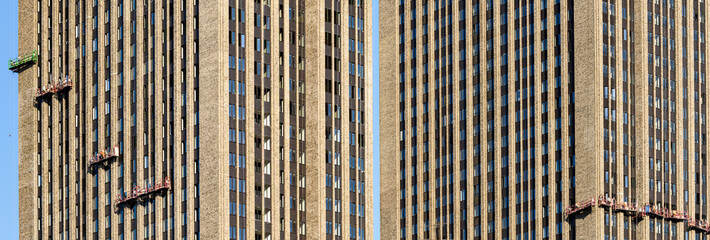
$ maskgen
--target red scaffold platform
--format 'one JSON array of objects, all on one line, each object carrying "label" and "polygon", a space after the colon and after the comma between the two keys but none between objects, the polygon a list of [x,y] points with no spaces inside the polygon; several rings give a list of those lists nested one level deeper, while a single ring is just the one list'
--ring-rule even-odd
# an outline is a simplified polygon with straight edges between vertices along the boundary
[{"label": "red scaffold platform", "polygon": [[564,212],[566,218],[573,214],[592,207],[597,206],[611,209],[611,211],[620,212],[628,216],[633,216],[633,218],[640,218],[648,216],[648,217],[664,219],[669,221],[686,222],[689,229],[700,231],[706,233],[710,233],[710,223],[705,220],[696,220],[686,211],[672,210],[658,205],[650,204],[646,204],[641,207],[637,204],[624,201],[617,201],[615,198],[601,195],[597,198],[593,198],[567,207]]},{"label": "red scaffold platform", "polygon": [[577,203],[573,205],[569,206],[565,209],[564,214],[567,217],[573,214],[583,210],[589,208],[596,206],[596,198],[592,198],[587,200],[580,203]]},{"label": "red scaffold platform", "polygon": [[687,225],[689,229],[694,229],[707,233],[709,230],[710,232],[710,225],[707,221],[690,219],[687,221]]},{"label": "red scaffold platform", "polygon": [[604,207],[613,207],[615,203],[615,199],[610,197],[605,197],[604,195],[600,195],[598,200],[599,206]]},{"label": "red scaffold platform", "polygon": [[55,82],[56,81],[49,82],[49,84],[47,85],[42,86],[39,88],[37,88],[35,96],[36,98],[40,98],[48,95],[61,92],[70,88],[74,85],[72,81],[69,77],[65,77],[64,79],[61,79]]},{"label": "red scaffold platform", "polygon": [[107,163],[107,160],[119,156],[119,147],[117,146],[113,146],[96,153],[90,157],[89,161],[89,165],[91,166],[100,163]]},{"label": "red scaffold platform", "polygon": [[125,192],[117,194],[115,203],[118,205],[141,199],[155,193],[165,190],[170,190],[172,186],[170,177],[165,177],[164,181],[159,181],[153,184],[149,184],[146,186],[140,187],[142,186],[135,186],[130,193]]}]

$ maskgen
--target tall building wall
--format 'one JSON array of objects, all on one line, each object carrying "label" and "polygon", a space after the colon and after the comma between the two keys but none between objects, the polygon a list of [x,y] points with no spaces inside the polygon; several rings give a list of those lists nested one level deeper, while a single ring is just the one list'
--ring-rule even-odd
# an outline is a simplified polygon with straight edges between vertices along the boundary
[{"label": "tall building wall", "polygon": [[[372,239],[372,92],[370,3],[362,1],[224,1],[204,0],[160,1],[128,0],[46,1],[22,1],[19,5],[19,53],[39,51],[39,60],[19,68],[20,148],[20,230],[22,239],[146,239]],[[71,87],[36,96],[37,89],[66,76],[73,81]]]},{"label": "tall building wall", "polygon": [[[382,157],[382,239],[692,239],[705,233],[695,227],[693,221],[707,219],[706,150],[705,55],[706,3],[701,1],[477,1],[413,0],[381,2],[381,12],[398,13],[381,15],[382,31],[393,33],[381,38]],[[624,204],[637,204],[637,211],[625,212],[619,208]],[[593,200],[595,206],[575,211],[574,206]],[[612,200],[616,207],[602,207],[606,200]],[[660,215],[653,213],[654,208],[668,211]]]}]

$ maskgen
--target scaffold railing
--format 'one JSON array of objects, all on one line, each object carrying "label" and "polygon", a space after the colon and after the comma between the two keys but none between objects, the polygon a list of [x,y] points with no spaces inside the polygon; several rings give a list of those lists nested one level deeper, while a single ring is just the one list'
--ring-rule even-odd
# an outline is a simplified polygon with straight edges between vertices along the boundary
[{"label": "scaffold railing", "polygon": [[100,151],[92,155],[89,160],[89,166],[94,165],[100,163],[105,163],[110,159],[116,157],[118,157],[120,153],[118,145],[117,145]]},{"label": "scaffold railing", "polygon": [[622,212],[628,215],[634,215],[638,214],[638,204],[624,201],[615,201],[615,202],[612,208],[615,211]]},{"label": "scaffold railing", "polygon": [[687,222],[688,229],[694,229],[707,233],[709,230],[710,232],[710,225],[707,221],[701,220],[689,219]]},{"label": "scaffold railing", "polygon": [[50,82],[46,85],[44,85],[39,88],[37,88],[35,96],[36,98],[40,98],[47,95],[61,92],[72,87],[73,86],[73,82],[67,75],[66,77],[57,81],[52,81]]},{"label": "scaffold railing", "polygon": [[18,70],[22,66],[29,63],[36,62],[38,59],[39,53],[35,50],[33,50],[33,51],[29,53],[22,56],[20,56],[14,59],[10,59],[8,62],[8,69],[14,71]]},{"label": "scaffold railing", "polygon": [[705,232],[710,232],[710,224],[705,220],[695,220],[687,211],[673,210],[669,209],[660,205],[648,203],[641,207],[636,203],[621,201],[607,195],[601,195],[597,198],[588,199],[567,207],[564,212],[566,218],[567,217],[580,211],[597,206],[609,209],[614,212],[620,212],[635,218],[649,217],[662,219],[670,221],[679,221],[686,222],[689,229],[696,229]]},{"label": "scaffold railing", "polygon": [[599,206],[604,207],[608,207],[612,208],[615,204],[615,199],[607,196],[601,195],[598,197]]},{"label": "scaffold railing", "polygon": [[130,192],[123,192],[116,195],[115,203],[117,206],[126,203],[133,201],[139,200],[152,194],[165,190],[171,190],[172,186],[170,177],[166,177],[162,180],[154,183],[150,183],[145,186],[140,186],[136,185]]},{"label": "scaffold railing", "polygon": [[565,209],[564,214],[567,217],[575,213],[582,211],[582,210],[596,206],[596,200],[595,198],[591,198],[584,201],[580,203],[577,203],[573,205],[569,206]]}]

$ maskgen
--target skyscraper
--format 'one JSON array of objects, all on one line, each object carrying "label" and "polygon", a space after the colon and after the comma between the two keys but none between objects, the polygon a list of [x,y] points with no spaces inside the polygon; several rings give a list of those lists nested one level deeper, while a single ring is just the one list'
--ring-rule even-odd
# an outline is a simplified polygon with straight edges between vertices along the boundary
[{"label": "skyscraper", "polygon": [[8,66],[19,74],[19,162],[20,238],[29,239],[372,239],[372,120],[371,3],[359,0],[314,1],[260,0],[251,1],[195,0],[19,0],[19,51],[22,56]]},{"label": "skyscraper", "polygon": [[381,185],[382,239],[697,239],[710,231],[710,226],[700,221],[708,219],[707,150],[707,65],[706,61],[707,1],[653,0],[649,1],[593,0],[587,1],[531,0],[509,1],[400,0],[381,2],[381,19],[381,72]]}]

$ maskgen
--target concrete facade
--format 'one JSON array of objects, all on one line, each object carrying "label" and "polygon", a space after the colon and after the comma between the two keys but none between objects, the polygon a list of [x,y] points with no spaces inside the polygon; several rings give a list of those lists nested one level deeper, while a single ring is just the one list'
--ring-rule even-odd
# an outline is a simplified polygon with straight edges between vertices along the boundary
[{"label": "concrete facade", "polygon": [[[707,220],[707,143],[706,62],[707,3],[700,1],[440,1],[381,1],[380,29],[384,33],[380,39],[381,75],[381,189],[382,239],[693,239],[704,236],[710,228],[698,229],[692,221]],[[574,206],[592,199],[597,206],[575,211]],[[645,209],[646,205],[668,210],[663,217]],[[600,206],[600,197],[614,201],[616,208]],[[625,204],[637,204],[638,208],[626,213],[619,208]],[[684,215],[679,219],[673,219],[673,213]]]},{"label": "concrete facade", "polygon": [[[247,1],[179,0],[172,1],[114,0],[83,1],[19,1],[19,50],[21,54],[37,50],[40,59],[19,69],[19,161],[20,239],[373,239],[372,180],[372,116],[371,3],[366,1]],[[66,76],[73,80],[71,88],[36,97],[37,89]],[[98,163],[92,164],[92,156],[115,146],[119,156],[104,155]],[[149,189],[134,200],[130,197],[135,187]],[[169,189],[151,188],[166,178],[170,180]]]}]

